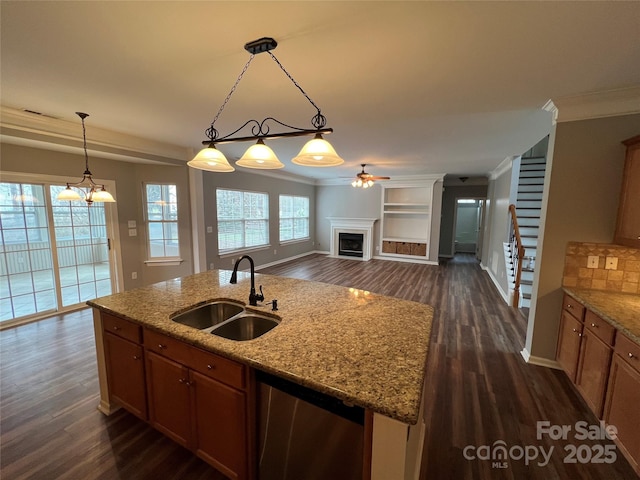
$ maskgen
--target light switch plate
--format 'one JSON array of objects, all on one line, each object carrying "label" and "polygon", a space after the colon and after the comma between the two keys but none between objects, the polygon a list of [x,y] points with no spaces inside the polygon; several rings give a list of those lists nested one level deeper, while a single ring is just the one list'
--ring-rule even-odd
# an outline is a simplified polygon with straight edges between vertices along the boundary
[{"label": "light switch plate", "polygon": [[137,236],[137,230],[135,229],[129,229],[129,236]]},{"label": "light switch plate", "polygon": [[610,270],[617,270],[618,258],[618,257],[611,256],[607,256],[606,259],[605,265],[605,269]]},{"label": "light switch plate", "polygon": [[136,220],[128,220],[128,228],[136,228]]},{"label": "light switch plate", "polygon": [[212,226],[207,226],[206,228],[206,232],[209,233],[213,233],[213,229]]},{"label": "light switch plate", "polygon": [[599,260],[599,256],[588,256],[587,268],[595,269],[598,268]]}]

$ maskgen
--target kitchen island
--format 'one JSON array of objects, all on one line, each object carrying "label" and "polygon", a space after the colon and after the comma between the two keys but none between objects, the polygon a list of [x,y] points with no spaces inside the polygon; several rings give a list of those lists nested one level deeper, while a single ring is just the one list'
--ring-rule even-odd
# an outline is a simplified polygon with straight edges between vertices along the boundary
[{"label": "kitchen island", "polygon": [[[161,334],[189,345],[239,363],[254,371],[264,372],[365,409],[365,477],[379,479],[418,478],[424,430],[422,416],[426,364],[433,313],[431,306],[378,295],[360,290],[314,282],[259,274],[255,275],[256,285],[263,285],[265,302],[253,307],[248,305],[250,275],[239,271],[238,284],[230,284],[231,270],[213,270],[208,272],[162,282],[147,287],[100,298],[87,303],[93,307],[101,389],[101,411],[107,414],[116,408],[111,399],[105,362],[103,314],[116,316],[141,326],[149,334]],[[273,316],[280,321],[276,327],[254,340],[233,341],[172,321],[174,315],[212,300],[226,300],[243,303],[247,311]],[[278,310],[273,312],[267,302],[277,298]]]}]

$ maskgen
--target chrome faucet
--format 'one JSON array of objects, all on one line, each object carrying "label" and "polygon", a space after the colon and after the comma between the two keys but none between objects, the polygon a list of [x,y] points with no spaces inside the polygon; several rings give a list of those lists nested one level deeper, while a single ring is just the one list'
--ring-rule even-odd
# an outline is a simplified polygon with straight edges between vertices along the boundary
[{"label": "chrome faucet", "polygon": [[249,299],[249,304],[252,306],[257,306],[257,301],[264,301],[264,296],[262,290],[262,285],[260,285],[260,293],[256,295],[255,286],[255,268],[253,259],[249,255],[244,255],[235,262],[232,274],[230,280],[231,284],[237,284],[237,272],[239,264],[244,258],[248,259],[250,263],[251,285]]}]

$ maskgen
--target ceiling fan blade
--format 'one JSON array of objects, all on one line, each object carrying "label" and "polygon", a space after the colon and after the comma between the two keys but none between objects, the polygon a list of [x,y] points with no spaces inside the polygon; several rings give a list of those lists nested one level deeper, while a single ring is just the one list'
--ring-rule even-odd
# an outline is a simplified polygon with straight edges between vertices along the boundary
[{"label": "ceiling fan blade", "polygon": [[367,179],[374,180],[389,180],[390,178],[391,177],[383,176],[376,176],[370,175],[372,176],[368,176]]}]

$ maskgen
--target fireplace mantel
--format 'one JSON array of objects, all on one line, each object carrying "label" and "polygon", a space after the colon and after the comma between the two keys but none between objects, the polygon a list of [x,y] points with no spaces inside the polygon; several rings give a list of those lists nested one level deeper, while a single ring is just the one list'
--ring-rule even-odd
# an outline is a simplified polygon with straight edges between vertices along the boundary
[{"label": "fireplace mantel", "polygon": [[[362,218],[340,217],[327,217],[331,224],[331,236],[330,255],[335,257],[349,259],[362,260],[366,261],[372,259],[373,245],[373,227],[378,218]],[[339,233],[354,233],[363,235],[363,258],[348,256],[343,256],[339,255]]]}]

